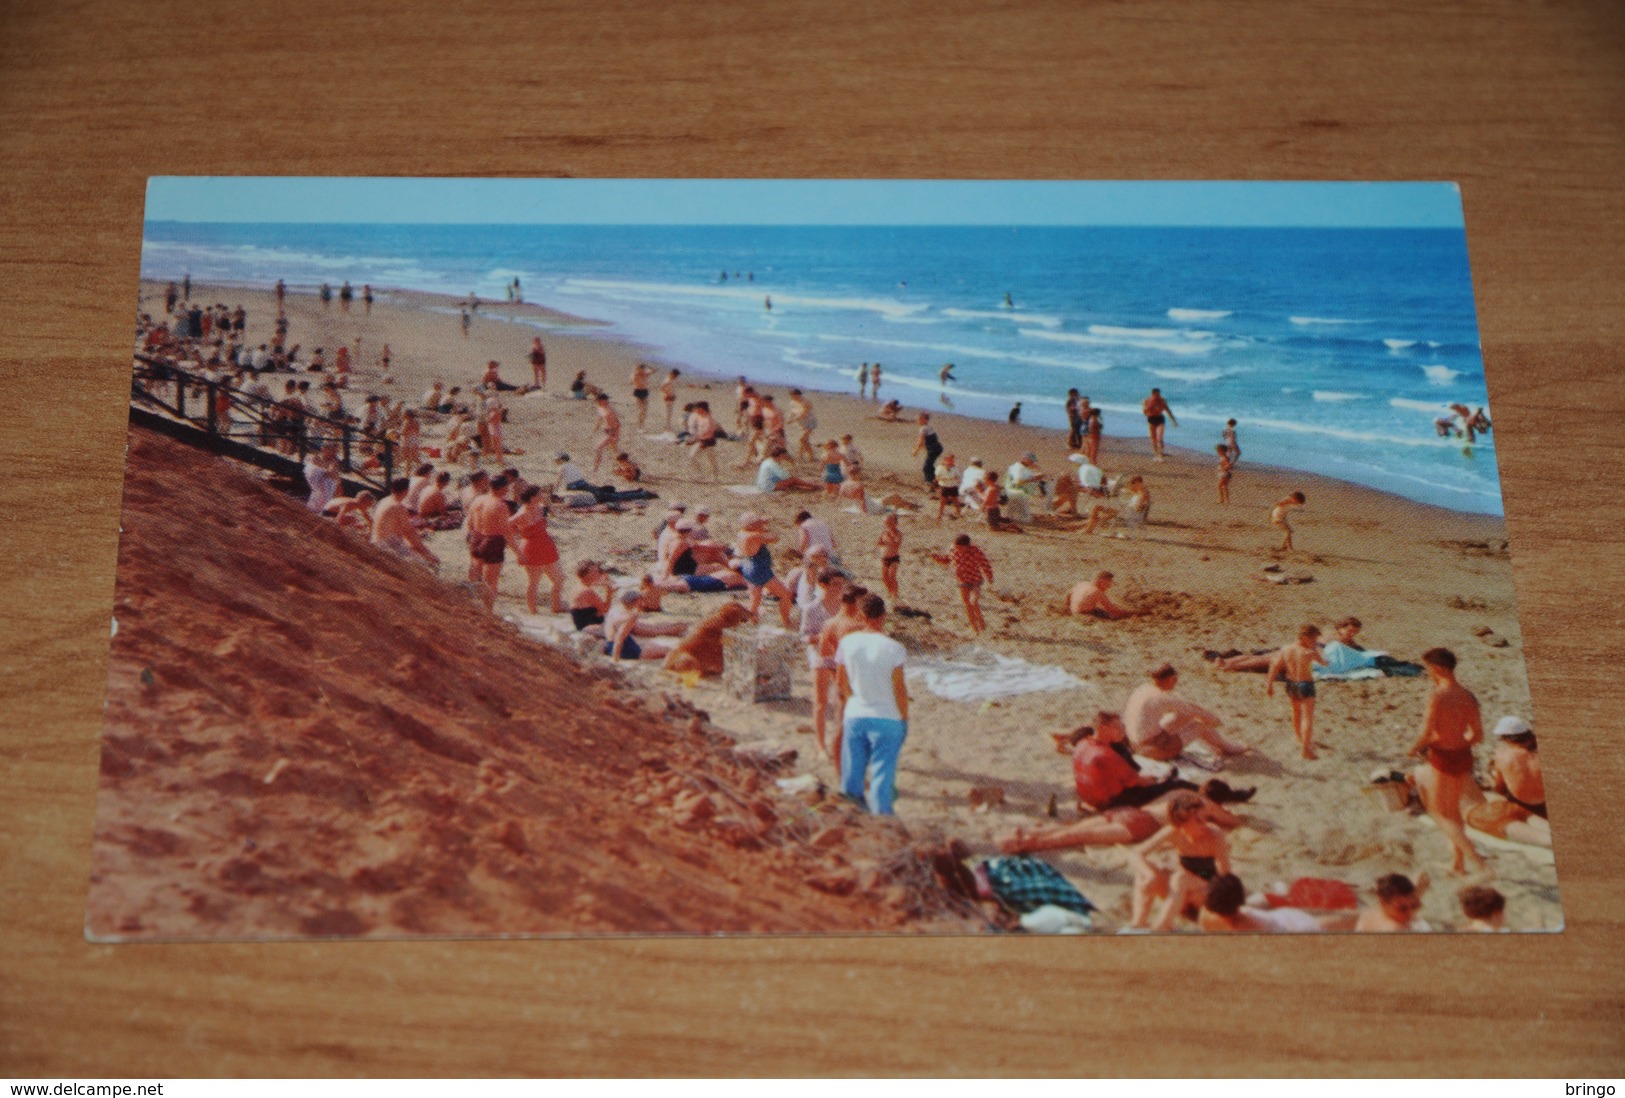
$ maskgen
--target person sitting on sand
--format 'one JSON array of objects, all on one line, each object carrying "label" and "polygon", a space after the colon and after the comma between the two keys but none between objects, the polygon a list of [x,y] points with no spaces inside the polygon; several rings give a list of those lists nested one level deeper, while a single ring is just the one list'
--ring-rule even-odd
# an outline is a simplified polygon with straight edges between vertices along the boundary
[{"label": "person sitting on sand", "polygon": [[861,466],[848,472],[837,490],[836,497],[837,503],[844,504],[849,511],[855,509],[857,513],[865,514],[869,513],[869,503]]},{"label": "person sitting on sand", "polygon": [[1279,553],[1293,550],[1293,530],[1289,519],[1290,511],[1305,506],[1306,498],[1304,492],[1296,491],[1277,502],[1272,510],[1270,523],[1284,531],[1283,543],[1277,548]]},{"label": "person sitting on sand", "polygon": [[432,384],[429,390],[423,394],[420,403],[423,410],[440,413],[446,411],[445,404],[444,384],[437,379]]},{"label": "person sitting on sand", "polygon": [[1352,929],[1358,932],[1390,933],[1403,932],[1425,932],[1431,929],[1425,921],[1417,918],[1430,883],[1427,873],[1421,874],[1415,883],[1404,874],[1392,873],[1379,878],[1376,883],[1377,907],[1362,907]]},{"label": "person sitting on sand", "polygon": [[991,532],[1022,533],[1023,529],[1021,525],[1004,517],[1002,510],[1004,494],[997,481],[992,475],[983,476],[978,492],[979,502],[986,524]]},{"label": "person sitting on sand", "polygon": [[803,510],[797,513],[793,520],[798,530],[798,549],[803,555],[815,547],[822,548],[831,562],[838,562],[839,558],[833,533],[826,522],[812,515],[811,511]]},{"label": "person sitting on sand", "polygon": [[883,422],[892,423],[901,423],[902,406],[900,401],[894,399],[887,402],[876,417]]},{"label": "person sitting on sand", "polygon": [[440,559],[426,547],[412,522],[411,515],[404,503],[410,485],[409,478],[397,478],[391,482],[389,495],[373,510],[371,532],[371,542],[404,558],[415,554],[432,565],[438,565]]},{"label": "person sitting on sand", "polygon": [[586,560],[578,563],[575,574],[581,588],[571,598],[568,611],[572,619],[573,627],[578,631],[602,634],[602,627],[610,601],[611,579],[596,560]]},{"label": "person sitting on sand", "polygon": [[1108,592],[1114,582],[1114,574],[1109,571],[1100,571],[1093,580],[1080,582],[1071,588],[1067,595],[1068,613],[1075,615],[1089,615],[1106,620],[1116,620],[1135,615],[1136,611],[1129,610],[1114,603],[1109,597]]},{"label": "person sitting on sand", "polygon": [[640,612],[641,592],[636,588],[625,588],[617,594],[603,622],[605,636],[604,653],[614,660],[648,660],[663,659],[670,651],[670,645],[657,642],[639,642],[634,636]]},{"label": "person sitting on sand", "polygon": [[1296,908],[1257,908],[1246,906],[1246,890],[1239,877],[1229,873],[1216,876],[1208,885],[1207,894],[1198,917],[1198,927],[1205,933],[1316,933],[1326,929],[1322,922],[1310,913]]},{"label": "person sitting on sand", "polygon": [[1504,925],[1505,897],[1495,888],[1483,885],[1463,887],[1458,893],[1458,902],[1467,921],[1462,929],[1469,932],[1488,933],[1504,933],[1509,929]]},{"label": "person sitting on sand", "polygon": [[1530,724],[1517,716],[1503,716],[1491,732],[1496,744],[1489,766],[1492,790],[1485,796],[1474,783],[1466,786],[1467,808],[1465,822],[1474,829],[1499,838],[1549,848],[1552,844],[1541,765],[1535,734]]},{"label": "person sitting on sand", "polygon": [[501,378],[499,362],[495,360],[490,360],[482,377],[481,384],[486,387],[493,388],[498,391],[517,391],[520,387],[506,382]]},{"label": "person sitting on sand", "polygon": [[589,390],[593,388],[587,380],[586,371],[581,369],[574,377],[568,391],[572,399],[579,400],[585,400],[589,395]]},{"label": "person sitting on sand", "polygon": [[933,560],[952,569],[958,583],[967,618],[974,635],[980,635],[987,627],[981,608],[981,590],[984,582],[992,583],[994,576],[993,567],[984,552],[973,544],[969,534],[957,535],[949,554],[932,554]]},{"label": "person sitting on sand", "polygon": [[[1054,513],[1074,516],[1078,516],[1078,503],[1081,492],[1078,478],[1069,474],[1057,477],[1054,494],[1051,501],[1051,508]],[[1071,455],[1075,458],[1081,458],[1081,455]]]},{"label": "person sitting on sand", "polygon": [[1027,451],[1006,470],[1004,486],[1007,496],[1007,503],[1014,517],[1019,521],[1030,520],[1033,498],[1046,494],[1048,477],[1039,469],[1036,454]]},{"label": "person sitting on sand", "polygon": [[792,475],[783,463],[789,459],[788,452],[781,447],[772,451],[768,457],[762,460],[758,469],[755,486],[762,493],[799,491],[820,491],[822,486],[815,482]]},{"label": "person sitting on sand", "polygon": [[1171,664],[1165,663],[1150,671],[1150,680],[1132,691],[1124,707],[1124,721],[1134,753],[1157,761],[1168,761],[1179,757],[1193,740],[1201,740],[1224,757],[1249,753],[1250,748],[1225,738],[1218,731],[1221,721],[1214,713],[1181,697],[1174,692],[1178,682],[1178,672]]},{"label": "person sitting on sand", "polygon": [[[1168,804],[1168,824],[1134,850],[1131,859],[1135,872],[1131,925],[1141,929],[1151,926],[1150,911],[1152,899],[1165,900],[1152,928],[1159,931],[1172,931],[1176,917],[1204,901],[1208,884],[1221,874],[1230,874],[1229,844],[1222,831],[1205,821],[1202,798],[1191,792],[1174,793]],[[1177,853],[1177,866],[1170,870],[1151,861],[1150,856],[1168,846]]]},{"label": "person sitting on sand", "polygon": [[758,620],[764,593],[773,595],[777,598],[784,629],[791,629],[790,607],[794,596],[773,571],[771,546],[780,539],[768,531],[769,520],[753,511],[741,514],[738,539],[735,548],[738,565],[736,569],[751,587],[749,609],[753,620]]},{"label": "person sitting on sand", "polygon": [[613,472],[615,476],[628,483],[640,483],[642,475],[641,469],[630,457],[628,453],[622,451],[616,455],[613,467]]},{"label": "person sitting on sand", "polygon": [[1317,650],[1321,630],[1313,624],[1305,624],[1300,628],[1297,643],[1281,648],[1272,659],[1266,674],[1266,696],[1273,696],[1276,679],[1282,680],[1290,702],[1294,735],[1300,745],[1302,757],[1307,761],[1319,758],[1313,747],[1313,727],[1316,693],[1313,672],[1314,665],[1327,663]]},{"label": "person sitting on sand", "polygon": [[1433,648],[1422,654],[1421,660],[1433,685],[1423,722],[1423,729],[1407,755],[1425,757],[1426,762],[1412,773],[1424,807],[1448,839],[1454,853],[1450,872],[1456,876],[1465,873],[1468,859],[1483,873],[1489,874],[1489,865],[1467,837],[1461,803],[1473,775],[1473,746],[1484,738],[1477,698],[1455,679],[1456,656],[1445,648]]},{"label": "person sitting on sand", "polygon": [[418,498],[416,513],[419,519],[426,520],[444,516],[448,510],[446,490],[452,480],[450,472],[442,471],[435,474],[432,482]]},{"label": "person sitting on sand", "polygon": [[409,512],[417,513],[423,493],[429,489],[434,483],[435,470],[433,465],[428,463],[419,463],[410,477],[408,492],[404,502]]},{"label": "person sitting on sand", "polygon": [[749,586],[744,578],[728,566],[728,552],[726,548],[695,537],[700,527],[692,520],[678,518],[674,528],[674,539],[668,544],[670,557],[654,575],[655,584],[663,591],[695,593],[717,593],[730,590],[743,590]]},{"label": "person sitting on sand", "polygon": [[1127,504],[1120,508],[1097,503],[1091,510],[1088,524],[1084,528],[1084,533],[1093,533],[1102,523],[1115,520],[1126,526],[1142,526],[1148,524],[1151,505],[1151,497],[1148,486],[1141,475],[1130,476],[1123,488],[1128,494]]},{"label": "person sitting on sand", "polygon": [[354,498],[338,496],[330,500],[324,509],[324,515],[333,519],[341,526],[370,532],[372,520],[372,512],[376,497],[371,491],[362,490]]}]

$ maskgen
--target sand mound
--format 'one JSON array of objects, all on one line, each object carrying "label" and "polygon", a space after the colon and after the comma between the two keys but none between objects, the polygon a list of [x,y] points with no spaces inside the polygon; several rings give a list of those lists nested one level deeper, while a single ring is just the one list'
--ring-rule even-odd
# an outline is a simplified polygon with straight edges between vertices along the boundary
[{"label": "sand mound", "polygon": [[96,938],[858,930],[979,926],[941,889],[898,825],[858,815],[814,793],[788,798],[772,783],[785,761],[738,752],[701,714],[679,700],[632,696],[612,668],[588,668],[478,612],[464,593],[322,521],[237,467],[142,431],[131,431],[88,927]]}]

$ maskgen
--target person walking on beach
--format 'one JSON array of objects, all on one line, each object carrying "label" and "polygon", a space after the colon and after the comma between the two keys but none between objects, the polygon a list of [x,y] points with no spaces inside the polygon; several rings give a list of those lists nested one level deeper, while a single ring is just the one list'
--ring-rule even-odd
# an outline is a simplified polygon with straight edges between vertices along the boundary
[{"label": "person walking on beach", "polygon": [[789,421],[796,424],[799,434],[797,446],[797,457],[815,463],[819,462],[819,454],[813,449],[810,439],[818,424],[811,405],[800,388],[791,388],[789,392],[791,407]]},{"label": "person walking on beach", "polygon": [[664,430],[669,433],[672,428],[672,420],[674,408],[676,401],[676,383],[681,371],[673,367],[659,386],[664,406],[665,417],[664,422]]},{"label": "person walking on beach", "polygon": [[364,284],[363,288],[362,297],[364,304],[364,310],[366,315],[370,315],[371,310],[374,300],[374,296],[370,284]]},{"label": "person walking on beach", "polygon": [[533,338],[529,354],[529,360],[533,370],[533,386],[538,389],[545,389],[547,378],[547,357],[545,348],[539,336]]},{"label": "person walking on beach", "polygon": [[774,595],[777,600],[784,628],[791,629],[790,607],[794,599],[793,593],[773,573],[771,546],[780,539],[767,531],[768,519],[753,512],[741,514],[739,533],[734,552],[738,560],[737,570],[750,586],[750,599],[749,610],[753,620],[758,620],[764,593]]},{"label": "person walking on beach", "polygon": [[1099,408],[1091,408],[1086,423],[1086,434],[1084,451],[1090,465],[1098,466],[1103,430],[1102,414]]},{"label": "person walking on beach", "polygon": [[631,373],[630,380],[632,394],[638,409],[638,418],[637,425],[640,430],[644,428],[648,411],[649,385],[654,371],[646,363],[638,362]]},{"label": "person walking on beach", "polygon": [[935,430],[930,424],[931,417],[929,413],[922,412],[918,414],[919,433],[916,445],[910,456],[925,455],[922,470],[923,480],[929,490],[936,484],[936,463],[943,453],[944,448]]},{"label": "person walking on beach", "polygon": [[1290,511],[1305,506],[1307,497],[1299,490],[1277,502],[1272,510],[1270,523],[1284,531],[1284,540],[1276,551],[1285,552],[1293,550],[1293,529],[1289,520]]},{"label": "person walking on beach", "polygon": [[721,479],[716,453],[716,449],[720,427],[711,412],[708,402],[696,402],[686,424],[691,448],[690,463],[698,463],[702,455],[709,464],[713,480]]},{"label": "person walking on beach", "polygon": [[963,605],[974,635],[979,636],[987,627],[981,609],[981,592],[984,582],[990,583],[994,578],[993,567],[984,552],[973,544],[969,534],[960,534],[956,538],[949,554],[932,554],[933,560],[952,569],[959,586]]},{"label": "person walking on beach", "polygon": [[282,312],[285,301],[286,291],[286,282],[280,278],[275,285],[275,296],[279,314]]},{"label": "person walking on beach", "polygon": [[835,656],[838,694],[842,700],[841,793],[879,815],[893,815],[898,759],[908,731],[909,697],[904,674],[905,648],[883,632],[886,604],[878,595],[866,595],[861,604],[862,627],[840,639]]},{"label": "person walking on beach", "polygon": [[881,551],[882,579],[888,593],[895,602],[901,598],[898,583],[903,536],[898,523],[898,515],[894,512],[889,512],[884,518],[882,531],[875,545]]},{"label": "person walking on beach", "polygon": [[1150,395],[1142,404],[1142,409],[1146,419],[1155,462],[1165,461],[1164,446],[1164,435],[1167,423],[1171,423],[1177,427],[1178,423],[1168,403],[1161,393],[1159,388],[1153,388]]},{"label": "person walking on beach", "polygon": [[1314,664],[1327,665],[1318,648],[1320,629],[1312,623],[1301,626],[1297,642],[1280,649],[1270,662],[1266,675],[1266,696],[1273,696],[1276,679],[1281,679],[1291,705],[1293,732],[1300,745],[1302,758],[1312,760],[1318,758],[1313,745],[1316,690],[1312,672]]},{"label": "person walking on beach", "polygon": [[864,362],[857,373],[857,379],[860,391],[860,399],[866,399],[870,375],[869,370],[869,364]]},{"label": "person walking on beach", "polygon": [[1413,773],[1424,808],[1447,837],[1453,850],[1451,874],[1464,875],[1468,859],[1483,873],[1489,874],[1488,864],[1466,835],[1461,804],[1467,782],[1473,781],[1473,747],[1484,738],[1478,699],[1455,679],[1456,656],[1446,648],[1433,648],[1422,654],[1421,661],[1433,685],[1424,717],[1422,731],[1407,754],[1426,759]]},{"label": "person walking on beach", "polygon": [[1226,426],[1222,434],[1222,444],[1228,451],[1232,463],[1240,462],[1241,452],[1237,438],[1237,420],[1232,418],[1227,421]]},{"label": "person walking on beach", "polygon": [[1218,459],[1217,486],[1218,502],[1222,505],[1228,505],[1230,501],[1229,488],[1233,472],[1234,460],[1225,444],[1220,443],[1215,448]]},{"label": "person walking on beach", "polygon": [[606,453],[612,455],[620,450],[620,439],[621,421],[611,405],[607,394],[599,393],[596,399],[596,410],[598,417],[597,432],[603,435],[595,449],[592,473],[597,472]]},{"label": "person walking on beach", "polygon": [[466,307],[461,310],[460,320],[462,333],[464,338],[468,338],[471,324],[471,316],[469,311]]}]

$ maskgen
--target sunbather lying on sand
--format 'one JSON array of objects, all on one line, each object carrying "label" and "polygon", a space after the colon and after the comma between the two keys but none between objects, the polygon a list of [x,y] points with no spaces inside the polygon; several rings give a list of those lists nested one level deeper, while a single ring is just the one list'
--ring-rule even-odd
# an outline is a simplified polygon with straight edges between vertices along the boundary
[{"label": "sunbather lying on sand", "polygon": [[[1202,799],[1202,817],[1208,822],[1226,829],[1238,828],[1243,821],[1224,807],[1225,803],[1244,803],[1254,795],[1254,789],[1236,790],[1220,779],[1211,779],[1194,791],[1190,783],[1181,781],[1157,782],[1140,789],[1165,788],[1158,798],[1142,808],[1124,805],[1067,824],[1043,825],[1029,829],[1019,828],[999,843],[1000,849],[1007,854],[1096,846],[1128,845],[1144,841],[1170,822],[1169,811],[1174,798],[1182,793],[1194,793]],[[1166,789],[1171,785],[1179,785],[1181,789]]]}]

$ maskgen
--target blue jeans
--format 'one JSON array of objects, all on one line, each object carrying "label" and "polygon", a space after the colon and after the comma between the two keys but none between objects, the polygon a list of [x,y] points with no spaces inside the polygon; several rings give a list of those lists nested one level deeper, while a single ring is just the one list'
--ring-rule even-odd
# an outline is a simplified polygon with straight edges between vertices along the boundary
[{"label": "blue jeans", "polygon": [[[892,815],[898,759],[907,733],[907,723],[899,720],[867,717],[848,717],[844,723],[841,755],[842,791],[845,796],[865,805],[875,814]],[[864,789],[867,777],[867,797]]]}]

